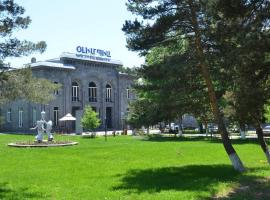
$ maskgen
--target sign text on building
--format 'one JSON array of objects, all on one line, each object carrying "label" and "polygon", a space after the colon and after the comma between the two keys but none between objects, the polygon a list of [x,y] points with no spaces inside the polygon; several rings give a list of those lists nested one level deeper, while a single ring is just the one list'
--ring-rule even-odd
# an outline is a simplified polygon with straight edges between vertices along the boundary
[{"label": "sign text on building", "polygon": [[109,57],[109,58],[111,57],[110,52],[110,51],[101,50],[101,49],[90,48],[79,46],[77,46],[76,49],[77,53],[89,54],[94,56],[98,56],[96,55],[103,57]]}]

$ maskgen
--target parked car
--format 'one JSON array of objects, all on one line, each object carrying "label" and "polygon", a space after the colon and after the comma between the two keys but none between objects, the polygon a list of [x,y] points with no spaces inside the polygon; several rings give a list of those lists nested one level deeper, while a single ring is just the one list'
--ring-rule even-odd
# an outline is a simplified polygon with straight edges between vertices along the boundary
[{"label": "parked car", "polygon": [[264,135],[270,135],[270,125],[268,125],[264,127],[263,130]]},{"label": "parked car", "polygon": [[208,125],[208,129],[210,133],[212,132],[213,133],[217,133],[218,131],[218,126],[213,124],[209,124],[211,125]]}]

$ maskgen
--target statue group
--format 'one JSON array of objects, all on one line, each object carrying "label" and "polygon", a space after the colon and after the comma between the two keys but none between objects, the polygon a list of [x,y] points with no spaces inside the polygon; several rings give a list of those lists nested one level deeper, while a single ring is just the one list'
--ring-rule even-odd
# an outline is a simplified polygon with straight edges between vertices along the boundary
[{"label": "statue group", "polygon": [[41,120],[39,120],[36,122],[36,126],[30,129],[32,130],[37,129],[38,134],[35,137],[36,141],[38,142],[42,142],[43,140],[43,135],[46,133],[48,137],[48,141],[52,141],[53,140],[53,136],[51,132],[52,128],[52,124],[53,125],[51,120],[50,119],[47,123],[45,119],[45,114],[46,114],[43,110],[41,113]]}]

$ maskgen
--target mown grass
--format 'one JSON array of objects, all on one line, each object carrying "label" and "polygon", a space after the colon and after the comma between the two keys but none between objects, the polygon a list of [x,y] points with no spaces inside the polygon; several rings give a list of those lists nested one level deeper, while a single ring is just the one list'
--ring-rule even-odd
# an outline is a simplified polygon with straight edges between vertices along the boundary
[{"label": "mown grass", "polygon": [[269,179],[270,173],[270,167],[265,161],[264,155],[256,142],[250,140],[244,141],[236,140],[234,146],[248,169],[247,173],[239,174],[233,170],[220,141],[200,138],[148,137],[135,137],[127,136],[109,137],[106,143],[103,137],[92,139],[84,139],[77,136],[57,136],[57,140],[67,140],[78,141],[79,145],[70,147],[48,148],[14,148],[6,146],[8,142],[33,140],[33,136],[11,135],[0,135],[0,199],[84,199],[124,199],[128,200],[145,199],[229,199],[270,199],[270,183]]}]

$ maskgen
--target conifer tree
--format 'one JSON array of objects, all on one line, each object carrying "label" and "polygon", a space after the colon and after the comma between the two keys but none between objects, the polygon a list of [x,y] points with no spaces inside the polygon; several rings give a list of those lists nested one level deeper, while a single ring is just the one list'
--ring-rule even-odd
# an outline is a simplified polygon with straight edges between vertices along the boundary
[{"label": "conifer tree", "polygon": [[127,4],[128,10],[142,18],[141,22],[136,19],[135,21],[126,21],[123,27],[123,30],[126,34],[128,38],[127,43],[128,48],[134,51],[139,51],[143,55],[147,54],[154,47],[165,47],[168,45],[184,40],[188,41],[187,54],[185,57],[187,65],[198,68],[205,83],[214,117],[219,127],[221,134],[224,147],[235,169],[243,173],[245,169],[241,161],[231,143],[228,135],[218,103],[216,91],[211,72],[216,68],[216,45],[210,36],[215,32],[215,27],[212,26],[212,16],[206,12],[207,5],[204,1],[188,0],[184,0],[180,1],[176,0],[168,0],[164,1],[152,0],[129,0]]},{"label": "conifer tree", "polygon": [[14,32],[24,29],[28,28],[31,21],[30,17],[24,15],[25,9],[21,6],[15,3],[14,0],[4,0],[0,2],[0,39],[1,37],[0,46],[0,90],[1,96],[0,103],[3,103],[19,99],[26,99],[38,103],[42,103],[47,102],[53,98],[52,94],[55,89],[59,88],[59,84],[58,86],[46,80],[42,79],[38,79],[33,77],[30,69],[19,69],[10,71],[10,66],[4,62],[6,58],[15,57],[26,56],[35,52],[43,53],[46,48],[46,43],[42,41],[35,43],[25,40],[20,40],[14,36]]}]

